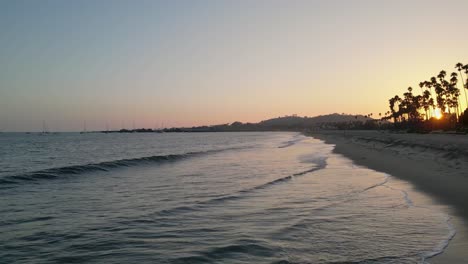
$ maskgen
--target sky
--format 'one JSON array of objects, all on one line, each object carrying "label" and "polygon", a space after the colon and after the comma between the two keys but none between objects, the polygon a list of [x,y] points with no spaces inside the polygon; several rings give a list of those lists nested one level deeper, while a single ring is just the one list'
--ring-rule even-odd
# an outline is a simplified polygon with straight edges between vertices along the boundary
[{"label": "sky", "polygon": [[334,113],[364,114],[388,111],[388,99],[396,94],[402,94],[409,85],[418,90],[418,83],[435,75],[442,69],[451,72],[457,62],[468,63],[467,1],[336,0],[316,1],[275,0],[197,1],[187,0],[149,1],[91,0],[69,1],[0,0],[0,131],[40,131],[44,121],[52,131],[80,131],[85,121],[89,130],[115,129],[137,127],[164,127],[222,124],[236,121],[255,122],[274,117],[289,115],[311,116]]}]

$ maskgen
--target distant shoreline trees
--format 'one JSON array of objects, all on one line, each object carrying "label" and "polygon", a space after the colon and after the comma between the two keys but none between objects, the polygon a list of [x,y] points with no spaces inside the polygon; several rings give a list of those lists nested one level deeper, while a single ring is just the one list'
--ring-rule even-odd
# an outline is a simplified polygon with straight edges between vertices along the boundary
[{"label": "distant shoreline trees", "polygon": [[[387,120],[393,120],[395,128],[425,130],[442,129],[446,130],[468,125],[468,99],[467,95],[468,83],[468,64],[457,63],[455,66],[458,72],[452,72],[449,76],[445,70],[440,71],[439,74],[419,83],[421,94],[417,96],[414,92],[412,87],[408,87],[402,97],[396,95],[389,99],[389,110],[382,119]],[[465,109],[461,109],[461,90],[463,90],[465,102]],[[460,88],[459,81],[462,83]]]}]

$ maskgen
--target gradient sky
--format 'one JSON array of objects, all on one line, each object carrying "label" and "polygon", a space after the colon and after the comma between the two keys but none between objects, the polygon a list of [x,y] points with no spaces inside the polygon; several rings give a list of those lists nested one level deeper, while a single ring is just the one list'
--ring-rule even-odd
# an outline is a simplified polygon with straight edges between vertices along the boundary
[{"label": "gradient sky", "polygon": [[453,72],[456,62],[468,63],[467,1],[382,1],[378,0],[358,1],[272,1],[144,1],[92,0],[40,1],[0,0],[0,131],[41,131],[43,119],[51,130],[62,131],[81,130],[85,119],[89,129],[104,129],[106,122],[113,129],[132,126],[133,121],[139,127],[180,126],[227,123],[235,121],[254,122],[273,117],[294,114],[311,116],[336,112],[358,114],[387,112],[388,98],[412,86],[418,91],[418,83],[435,75],[442,69]]}]

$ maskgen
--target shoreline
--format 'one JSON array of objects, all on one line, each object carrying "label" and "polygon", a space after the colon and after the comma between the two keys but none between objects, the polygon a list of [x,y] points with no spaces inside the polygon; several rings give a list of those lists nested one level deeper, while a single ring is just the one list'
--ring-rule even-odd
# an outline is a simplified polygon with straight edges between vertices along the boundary
[{"label": "shoreline", "polygon": [[322,140],[326,143],[335,145],[333,152],[348,157],[357,164],[382,172],[387,173],[395,177],[412,183],[416,189],[428,194],[439,202],[448,205],[454,209],[451,222],[455,227],[457,233],[442,253],[429,259],[429,263],[466,263],[468,259],[468,222],[468,186],[468,136],[464,135],[429,134],[413,134],[391,133],[387,131],[353,131],[323,130],[306,133],[306,135]]}]

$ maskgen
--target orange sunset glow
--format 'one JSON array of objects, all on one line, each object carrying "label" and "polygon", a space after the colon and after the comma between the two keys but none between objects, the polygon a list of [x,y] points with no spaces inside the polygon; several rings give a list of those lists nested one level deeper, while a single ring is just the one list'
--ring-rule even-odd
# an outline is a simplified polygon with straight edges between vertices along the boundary
[{"label": "orange sunset glow", "polygon": [[[210,125],[237,121],[254,122],[285,115],[313,116],[334,113],[361,114],[388,112],[387,99],[409,86],[417,87],[418,82],[438,73],[440,69],[453,70],[453,64],[468,57],[467,37],[457,26],[465,23],[466,1],[442,5],[435,1],[359,1],[282,1],[224,2],[212,5],[207,2],[195,3],[164,3],[146,1],[133,5],[124,1],[109,4],[86,1],[82,4],[34,2],[27,8],[12,1],[2,3],[1,13],[0,82],[0,128],[5,131],[39,131],[43,120],[54,131],[80,131],[85,120],[89,129],[119,128],[144,127]],[[443,32],[443,36],[453,36],[453,41],[446,41],[444,37],[425,40],[434,32]],[[48,9],[54,10],[54,16],[48,15]],[[467,107],[463,100],[460,106]]]}]

